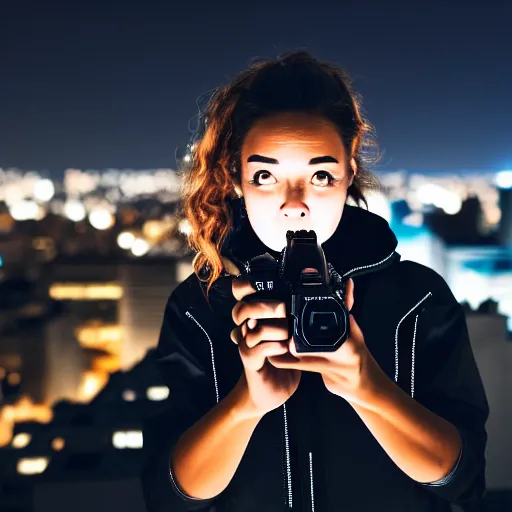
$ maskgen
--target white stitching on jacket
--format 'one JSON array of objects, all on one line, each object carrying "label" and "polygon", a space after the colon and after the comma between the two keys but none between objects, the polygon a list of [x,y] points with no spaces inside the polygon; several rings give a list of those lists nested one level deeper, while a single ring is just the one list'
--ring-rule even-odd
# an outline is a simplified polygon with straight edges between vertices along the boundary
[{"label": "white stitching on jacket", "polygon": [[400,326],[407,317],[429,297],[433,295],[429,291],[418,303],[405,314],[399,322],[396,328],[395,335],[395,374],[394,379],[397,384],[398,381],[399,362],[398,347],[398,334]]},{"label": "white stitching on jacket", "polygon": [[379,265],[385,262],[391,258],[395,253],[395,251],[394,250],[391,254],[382,260],[376,263],[369,265],[358,267],[351,270],[347,272],[343,275],[343,278],[347,277],[350,274],[359,270],[361,270],[374,267]]},{"label": "white stitching on jacket", "polygon": [[425,483],[420,484],[429,487],[440,487],[446,485],[451,482],[455,475],[460,465],[464,450],[464,440],[462,440],[461,448],[458,456],[456,461],[454,465],[448,474],[439,480],[433,482]]},{"label": "white stitching on jacket", "polygon": [[416,341],[417,327],[419,315],[416,315],[414,329],[412,348],[412,352],[411,377],[411,397],[414,397],[415,374],[415,357]]},{"label": "white stitching on jacket", "polygon": [[313,456],[312,452],[309,452],[309,459],[310,479],[310,483],[311,503],[311,512],[315,511],[314,490],[313,468]]},{"label": "white stitching on jacket", "polygon": [[187,495],[189,494],[184,493],[177,483],[173,473],[172,467],[170,464],[169,471],[169,475],[176,489],[181,496],[187,499],[191,500],[202,501],[202,499],[201,498],[197,498]]},{"label": "white stitching on jacket", "polygon": [[[217,404],[219,401],[219,392],[217,378],[213,345],[210,337],[206,331],[202,326],[189,311],[186,311],[186,316],[193,320],[196,324],[204,333],[209,341],[210,347],[212,365],[214,381],[216,397]],[[188,499],[195,500],[200,500],[184,493],[178,485],[174,476],[171,464],[169,464],[169,475],[173,483],[179,494]]]},{"label": "white stitching on jacket", "polygon": [[288,507],[291,509],[293,505],[292,482],[291,475],[291,469],[290,454],[289,443],[288,426],[287,417],[286,404],[283,404],[284,431],[285,441],[286,468],[286,476],[288,487]]},{"label": "white stitching on jacket", "polygon": [[209,342],[210,346],[211,358],[213,373],[214,382],[215,388],[216,398],[217,404],[219,401],[219,391],[217,377],[215,362],[214,351],[212,340],[206,331],[202,326],[189,311],[186,311],[185,315],[193,320],[196,324],[203,332],[206,336]]}]

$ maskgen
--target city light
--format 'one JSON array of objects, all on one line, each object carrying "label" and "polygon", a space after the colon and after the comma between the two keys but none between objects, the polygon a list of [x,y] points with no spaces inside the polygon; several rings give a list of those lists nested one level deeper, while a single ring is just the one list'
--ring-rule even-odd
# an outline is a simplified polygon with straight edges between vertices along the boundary
[{"label": "city light", "polygon": [[44,216],[44,209],[34,201],[30,200],[22,200],[10,205],[9,211],[12,217],[17,221],[36,220],[41,220]]},{"label": "city light", "polygon": [[7,379],[8,383],[12,386],[16,386],[20,384],[21,380],[21,377],[19,373],[15,372],[12,372],[8,374]]},{"label": "city light", "polygon": [[148,388],[146,394],[147,394],[147,398],[152,401],[162,401],[168,398],[169,394],[169,388],[165,386],[154,386]]},{"label": "city light", "polygon": [[28,475],[34,475],[43,473],[47,468],[50,460],[46,457],[38,457],[36,458],[23,458],[18,461],[17,466],[17,470],[19,474]]},{"label": "city light", "polygon": [[115,224],[115,220],[112,214],[108,211],[104,209],[97,209],[92,211],[89,215],[89,221],[93,227],[99,230],[106,230],[110,228]]},{"label": "city light", "polygon": [[189,219],[182,219],[179,224],[179,231],[184,235],[190,235],[192,232],[192,228],[188,220]]},{"label": "city light", "polygon": [[61,437],[57,437],[53,439],[51,443],[51,446],[54,451],[60,451],[64,449],[65,445],[65,439]]},{"label": "city light", "polygon": [[135,236],[130,232],[123,232],[118,235],[117,240],[118,245],[121,249],[126,250],[130,250],[135,240]]},{"label": "city light", "polygon": [[49,406],[42,404],[35,404],[30,397],[23,395],[15,404],[9,405],[4,405],[0,412],[0,424],[3,422],[9,423],[29,421],[37,421],[41,423],[49,423],[53,417],[53,411]]},{"label": "city light", "polygon": [[81,202],[74,200],[68,200],[64,206],[64,213],[71,221],[75,222],[79,222],[85,219],[86,215],[86,211],[84,206]]},{"label": "city light", "polygon": [[125,391],[124,389],[122,396],[123,396],[123,400],[128,402],[132,402],[136,400],[136,395],[135,391],[130,389],[126,389]]},{"label": "city light", "polygon": [[124,290],[122,286],[114,283],[91,283],[87,284],[75,283],[55,283],[49,287],[49,294],[52,299],[59,300],[78,300],[82,301],[89,300],[118,300],[122,298]]},{"label": "city light", "polygon": [[82,380],[80,384],[78,393],[80,401],[88,402],[95,397],[100,390],[104,387],[108,380],[108,375],[106,372],[92,371],[87,371],[82,374]]},{"label": "city light", "polygon": [[495,185],[499,188],[503,189],[507,189],[512,188],[512,170],[504,170],[506,171],[501,171],[496,174],[494,180]]},{"label": "city light", "polygon": [[417,196],[423,205],[433,205],[444,210],[444,212],[450,215],[454,215],[459,212],[462,206],[462,199],[458,193],[448,190],[445,188],[435,184],[428,183],[420,186],[417,190]]},{"label": "city light", "polygon": [[139,449],[143,448],[143,436],[142,431],[138,430],[133,431],[120,431],[114,432],[112,439],[112,443],[115,448],[120,449]]},{"label": "city light", "polygon": [[48,179],[44,179],[36,182],[34,189],[34,198],[40,201],[45,202],[50,201],[55,194],[55,190],[54,185],[52,181]]},{"label": "city light", "polygon": [[122,330],[120,326],[116,324],[102,324],[94,325],[84,324],[75,330],[75,334],[81,346],[87,348],[105,350],[114,346],[118,346],[122,339]]},{"label": "city light", "polygon": [[168,229],[168,224],[160,220],[149,220],[144,223],[142,231],[145,237],[151,240],[157,239],[163,236]]},{"label": "city light", "polygon": [[136,238],[133,243],[131,249],[132,254],[137,257],[143,256],[144,255],[149,251],[150,247],[147,241],[143,239],[139,238]]},{"label": "city light", "polygon": [[18,449],[22,449],[29,445],[30,441],[31,441],[32,437],[30,433],[17,433],[12,440],[12,447]]}]

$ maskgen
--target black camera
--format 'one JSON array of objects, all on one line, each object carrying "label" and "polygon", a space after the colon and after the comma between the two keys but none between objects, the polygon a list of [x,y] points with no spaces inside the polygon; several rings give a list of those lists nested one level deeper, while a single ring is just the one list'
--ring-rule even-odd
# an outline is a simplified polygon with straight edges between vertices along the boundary
[{"label": "black camera", "polygon": [[345,284],[332,266],[327,263],[323,249],[318,243],[316,233],[312,231],[287,231],[287,244],[277,260],[268,253],[254,258],[249,262],[248,275],[251,282],[257,292],[244,299],[248,301],[276,300],[286,303],[287,313],[297,352],[328,352],[337,350],[349,336],[349,314],[344,298]]}]

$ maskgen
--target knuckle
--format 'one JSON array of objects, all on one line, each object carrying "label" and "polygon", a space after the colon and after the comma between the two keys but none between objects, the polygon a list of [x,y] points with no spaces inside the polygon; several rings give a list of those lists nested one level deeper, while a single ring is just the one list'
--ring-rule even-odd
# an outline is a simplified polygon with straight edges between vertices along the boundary
[{"label": "knuckle", "polygon": [[286,306],[284,302],[278,302],[280,303],[276,303],[274,311],[275,315],[281,318],[286,316]]},{"label": "knuckle", "polygon": [[240,313],[242,306],[243,308],[243,303],[241,302],[237,302],[233,308],[232,311],[232,319],[235,324],[238,325],[240,324]]}]

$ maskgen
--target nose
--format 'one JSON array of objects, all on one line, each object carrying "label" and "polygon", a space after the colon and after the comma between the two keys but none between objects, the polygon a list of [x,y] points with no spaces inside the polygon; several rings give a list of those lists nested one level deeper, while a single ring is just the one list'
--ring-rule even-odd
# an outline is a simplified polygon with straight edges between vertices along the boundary
[{"label": "nose", "polygon": [[284,217],[291,219],[295,219],[304,218],[308,216],[309,210],[307,206],[303,202],[295,201],[288,201],[282,206],[281,211]]}]

